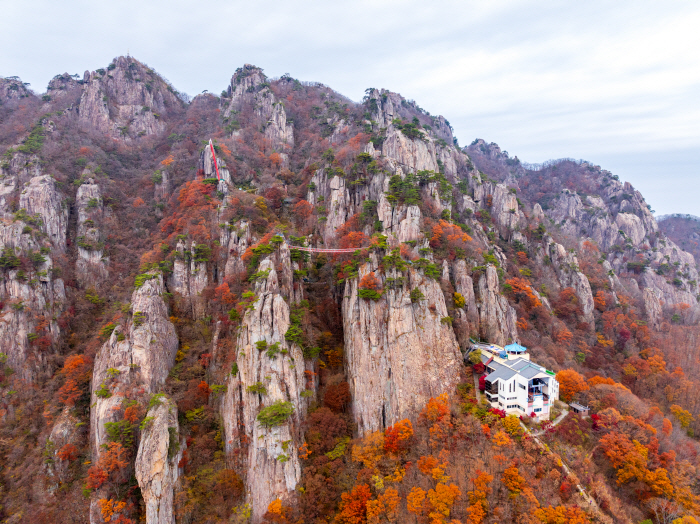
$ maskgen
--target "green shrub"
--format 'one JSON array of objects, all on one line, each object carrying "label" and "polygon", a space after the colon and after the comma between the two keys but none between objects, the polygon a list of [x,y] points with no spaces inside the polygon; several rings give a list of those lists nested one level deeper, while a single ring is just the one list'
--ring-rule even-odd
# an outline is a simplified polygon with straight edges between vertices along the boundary
[{"label": "green shrub", "polygon": [[266,353],[267,357],[272,359],[276,359],[277,354],[281,352],[280,348],[280,344],[279,342],[275,342],[275,343],[268,346]]},{"label": "green shrub", "polygon": [[258,415],[257,419],[263,427],[268,428],[284,424],[293,413],[294,411],[294,407],[292,403],[279,400],[272,404],[262,409]]},{"label": "green shrub", "polygon": [[146,274],[141,274],[136,276],[134,285],[136,289],[140,288],[146,281],[156,278],[157,276],[156,274],[144,273]]},{"label": "green shrub", "polygon": [[383,257],[382,261],[385,269],[394,268],[399,271],[404,271],[407,269],[408,265],[402,258],[399,253],[399,249],[397,248],[392,250],[390,254]]},{"label": "green shrub", "polygon": [[116,326],[115,324],[110,322],[111,323],[109,323],[102,327],[99,333],[100,336],[106,338],[110,337]]},{"label": "green shrub", "polygon": [[246,390],[250,393],[262,395],[266,395],[267,391],[266,387],[260,382],[258,382],[246,388]]},{"label": "green shrub", "polygon": [[212,393],[216,396],[224,393],[228,390],[226,385],[212,385],[211,388]]},{"label": "green shrub", "polygon": [[335,447],[334,449],[330,451],[325,454],[329,459],[334,460],[338,459],[344,456],[347,446],[350,441],[351,440],[349,436],[344,436],[340,441]]},{"label": "green shrub", "polygon": [[375,290],[371,289],[358,289],[358,297],[369,300],[373,300],[377,301],[382,297],[381,293]]},{"label": "green shrub", "polygon": [[173,427],[168,427],[169,439],[168,454],[168,458],[171,459],[176,456],[180,448],[177,428]]},{"label": "green shrub", "polygon": [[109,398],[112,396],[111,392],[107,386],[103,383],[96,391],[95,393],[97,397],[102,398],[104,399]]},{"label": "green shrub", "polygon": [[251,275],[248,279],[250,282],[254,282],[259,279],[267,279],[271,270],[267,269],[269,270],[259,271]]},{"label": "green shrub", "polygon": [[132,447],[134,443],[134,435],[133,437],[134,428],[132,424],[129,420],[124,419],[117,422],[105,422],[105,430],[107,435],[107,439],[112,442],[120,442],[124,447],[128,449]]},{"label": "green shrub", "polygon": [[442,273],[439,267],[435,264],[424,258],[420,258],[414,263],[414,267],[419,269],[423,269],[425,276],[436,280],[441,279]]},{"label": "green shrub", "polygon": [[22,145],[18,147],[18,151],[27,154],[34,154],[38,153],[41,149],[43,145],[44,139],[44,129],[41,125],[37,125],[37,126],[33,128],[29,135],[24,141]]},{"label": "green shrub", "polygon": [[410,293],[410,298],[412,303],[417,303],[424,299],[424,295],[419,288],[414,288]]},{"label": "green shrub", "polygon": [[304,334],[301,326],[295,323],[292,323],[285,334],[285,339],[289,342],[294,343],[302,347],[304,343]]},{"label": "green shrub", "polygon": [[165,394],[161,393],[157,393],[152,395],[147,405],[147,410],[149,410],[154,407],[159,406],[161,405],[162,401],[166,398]]},{"label": "green shrub", "polygon": [[5,247],[0,258],[0,267],[4,269],[14,269],[20,266],[21,262],[19,258],[15,254],[13,249],[9,247]]},{"label": "green shrub", "polygon": [[195,262],[204,262],[208,261],[211,255],[211,248],[204,244],[200,244],[195,247]]},{"label": "green shrub", "polygon": [[104,303],[104,299],[103,299],[98,295],[94,289],[88,289],[85,293],[85,298],[91,303],[95,305],[101,305]]},{"label": "green shrub", "polygon": [[185,415],[186,419],[190,422],[202,419],[204,416],[204,406],[201,406],[201,407],[186,411]]},{"label": "green shrub", "polygon": [[137,311],[139,312],[134,312],[133,317],[133,322],[136,327],[138,327],[142,325],[146,320],[146,314],[143,312]]}]

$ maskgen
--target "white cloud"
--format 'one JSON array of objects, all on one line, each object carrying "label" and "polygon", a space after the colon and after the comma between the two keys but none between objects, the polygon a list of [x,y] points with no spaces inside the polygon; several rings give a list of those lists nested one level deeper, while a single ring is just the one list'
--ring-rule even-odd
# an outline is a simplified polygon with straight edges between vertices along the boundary
[{"label": "white cloud", "polygon": [[272,76],[288,73],[305,80],[320,81],[358,101],[367,87],[382,87],[400,92],[434,114],[443,114],[450,120],[463,143],[477,136],[500,143],[506,149],[529,162],[564,156],[609,160],[623,177],[642,187],[677,154],[683,158],[666,177],[674,177],[692,190],[672,198],[660,191],[657,210],[700,213],[700,205],[686,195],[699,194],[698,162],[688,151],[700,151],[700,30],[700,4],[682,1],[652,2],[639,1],[539,2],[530,1],[470,2],[459,1],[253,2],[216,0],[201,4],[176,0],[165,1],[123,0],[109,2],[27,0],[5,5],[0,26],[0,74],[20,76],[40,92],[54,74],[103,67],[116,55],[129,52],[158,70],[182,90],[194,95],[206,89],[216,93],[226,86],[235,68],[245,63],[260,65]]}]

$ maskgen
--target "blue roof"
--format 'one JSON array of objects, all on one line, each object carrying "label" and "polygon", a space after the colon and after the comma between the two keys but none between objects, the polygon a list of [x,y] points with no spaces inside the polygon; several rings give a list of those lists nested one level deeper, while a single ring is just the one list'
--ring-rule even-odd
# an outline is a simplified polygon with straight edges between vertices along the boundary
[{"label": "blue roof", "polygon": [[523,353],[527,351],[527,348],[519,344],[516,343],[512,343],[514,344],[506,345],[504,349],[509,352],[514,353]]}]

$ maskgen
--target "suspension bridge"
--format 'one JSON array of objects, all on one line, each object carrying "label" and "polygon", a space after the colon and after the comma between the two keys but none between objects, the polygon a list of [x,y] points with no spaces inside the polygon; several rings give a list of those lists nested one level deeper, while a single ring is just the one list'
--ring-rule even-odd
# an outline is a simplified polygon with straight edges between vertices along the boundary
[{"label": "suspension bridge", "polygon": [[353,253],[359,250],[366,249],[368,248],[355,248],[335,249],[317,248],[305,247],[293,246],[289,246],[290,249],[313,253],[328,253],[332,254]]}]

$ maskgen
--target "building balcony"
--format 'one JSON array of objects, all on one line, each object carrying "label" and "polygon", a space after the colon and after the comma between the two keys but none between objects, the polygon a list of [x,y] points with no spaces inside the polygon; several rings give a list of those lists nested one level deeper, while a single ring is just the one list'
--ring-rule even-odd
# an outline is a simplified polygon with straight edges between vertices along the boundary
[{"label": "building balcony", "polygon": [[549,397],[550,396],[545,393],[535,392],[529,392],[528,395],[528,402],[531,403],[536,399],[542,398],[543,403],[544,402],[548,402],[549,401]]}]

